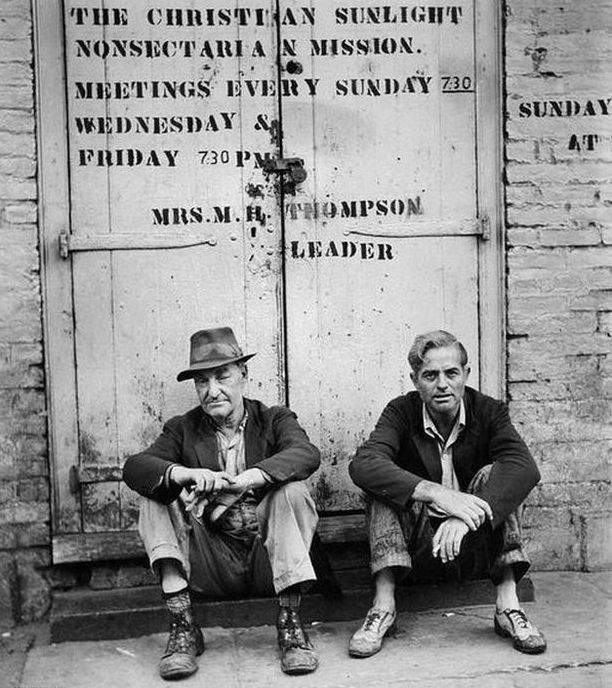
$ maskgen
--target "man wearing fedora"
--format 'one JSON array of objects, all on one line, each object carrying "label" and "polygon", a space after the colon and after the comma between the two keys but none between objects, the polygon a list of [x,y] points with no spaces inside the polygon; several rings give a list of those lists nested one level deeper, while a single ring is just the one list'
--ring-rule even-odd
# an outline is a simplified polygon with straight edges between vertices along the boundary
[{"label": "man wearing fedora", "polygon": [[368,494],[367,513],[375,600],[362,625],[350,639],[349,652],[354,657],[369,657],[381,649],[384,637],[395,621],[395,582],[412,569],[424,577],[464,578],[487,573],[496,587],[495,632],[512,640],[515,649],[526,653],[537,654],[546,650],[546,640],[521,609],[515,586],[530,566],[522,547],[518,507],[541,478],[529,450],[510,421],[505,404],[466,386],[470,370],[465,347],[450,333],[438,330],[417,336],[408,354],[412,380],[417,390],[394,399],[386,406],[368,440],[357,451],[349,467],[352,480]]},{"label": "man wearing fedora", "polygon": [[169,643],[160,663],[160,675],[167,680],[189,676],[197,670],[196,657],[204,651],[204,638],[194,619],[190,589],[202,595],[218,597],[277,594],[279,602],[277,628],[282,670],[290,675],[315,671],[319,661],[299,618],[300,586],[317,578],[309,554],[317,523],[316,507],[304,482],[319,467],[320,455],[290,410],[279,406],[269,407],[243,396],[247,376],[246,361],[255,354],[243,354],[230,327],[197,331],[191,338],[190,366],[178,374],[178,381],[193,379],[200,406],[167,421],[159,438],[143,452],[128,458],[123,469],[124,482],[141,495],[139,530],[153,570],[160,574],[162,593],[171,616]]}]

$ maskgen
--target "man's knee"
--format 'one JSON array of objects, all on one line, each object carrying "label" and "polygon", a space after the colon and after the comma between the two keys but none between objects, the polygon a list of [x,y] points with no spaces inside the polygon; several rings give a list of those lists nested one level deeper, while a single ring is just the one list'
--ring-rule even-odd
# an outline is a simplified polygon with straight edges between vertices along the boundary
[{"label": "man's knee", "polygon": [[467,491],[472,494],[477,494],[487,483],[489,479],[492,468],[492,464],[487,464],[478,470],[470,482]]},{"label": "man's knee", "polygon": [[274,501],[280,501],[291,504],[293,506],[307,506],[311,508],[316,508],[313,499],[307,486],[304,481],[292,481],[285,484],[274,490],[270,495],[270,499]]}]

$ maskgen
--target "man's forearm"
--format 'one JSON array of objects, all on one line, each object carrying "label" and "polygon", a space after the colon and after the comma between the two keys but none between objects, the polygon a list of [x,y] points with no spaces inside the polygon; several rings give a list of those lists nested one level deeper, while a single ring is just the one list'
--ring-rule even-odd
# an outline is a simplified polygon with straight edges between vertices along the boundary
[{"label": "man's forearm", "polygon": [[412,494],[412,500],[428,503],[436,502],[436,498],[440,495],[440,491],[443,490],[448,489],[437,483],[423,479],[416,486]]}]

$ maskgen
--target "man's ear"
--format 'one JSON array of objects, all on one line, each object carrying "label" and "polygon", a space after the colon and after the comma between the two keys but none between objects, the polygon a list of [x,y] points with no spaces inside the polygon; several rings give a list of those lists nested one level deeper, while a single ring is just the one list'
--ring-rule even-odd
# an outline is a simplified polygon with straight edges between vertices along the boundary
[{"label": "man's ear", "polygon": [[417,374],[413,371],[411,371],[410,374],[410,378],[416,388],[417,385]]},{"label": "man's ear", "polygon": [[471,367],[468,365],[466,365],[464,369],[465,370],[466,378],[466,380],[469,376],[471,372]]}]

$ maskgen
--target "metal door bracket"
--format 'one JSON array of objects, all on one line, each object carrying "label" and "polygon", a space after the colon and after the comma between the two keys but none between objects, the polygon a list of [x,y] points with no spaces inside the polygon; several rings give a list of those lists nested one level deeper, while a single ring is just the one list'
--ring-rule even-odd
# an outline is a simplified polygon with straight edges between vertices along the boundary
[{"label": "metal door bracket", "polygon": [[295,193],[295,189],[296,185],[302,183],[307,177],[307,172],[304,168],[304,160],[300,158],[294,157],[292,158],[269,158],[264,161],[262,167],[263,171],[268,174],[272,173],[282,175],[288,175],[283,178],[283,190],[288,193]]},{"label": "metal door bracket", "polygon": [[489,216],[486,214],[478,217],[478,222],[480,231],[479,233],[482,240],[486,241],[490,240],[491,236],[491,225]]}]

